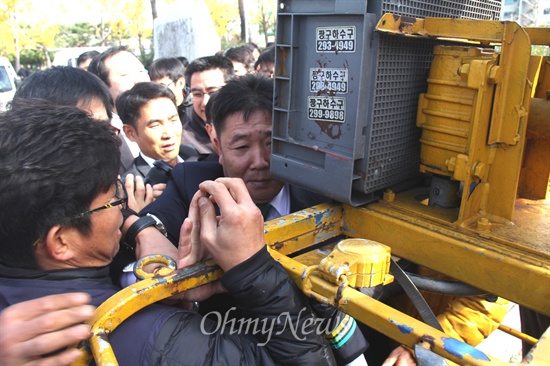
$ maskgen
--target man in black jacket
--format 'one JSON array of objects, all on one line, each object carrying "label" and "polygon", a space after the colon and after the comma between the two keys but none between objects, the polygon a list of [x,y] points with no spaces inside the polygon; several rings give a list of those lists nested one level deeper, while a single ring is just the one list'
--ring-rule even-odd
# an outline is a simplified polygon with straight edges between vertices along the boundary
[{"label": "man in black jacket", "polygon": [[[95,122],[85,112],[73,107],[55,106],[29,102],[29,106],[21,106],[0,115],[0,204],[4,209],[0,211],[0,310],[17,303],[54,294],[79,291],[89,293],[93,305],[99,305],[119,290],[109,282],[107,267],[118,250],[122,220],[121,208],[128,202],[124,187],[117,179],[119,161],[111,156],[119,154],[118,145],[107,125]],[[196,313],[162,305],[151,305],[137,312],[108,336],[120,364],[149,364],[172,365],[197,364],[331,364],[334,360],[325,342],[309,324],[315,321],[307,302],[280,265],[273,260],[266,250],[263,240],[263,221],[241,180],[225,179],[203,182],[190,204],[189,216],[182,227],[182,247],[187,249],[180,261],[190,263],[211,255],[225,272],[221,282],[249,318],[272,326],[273,332],[232,332],[216,322],[205,321]],[[222,217],[217,217],[211,201],[216,201]],[[289,321],[282,323],[276,321],[281,314]]]},{"label": "man in black jacket", "polygon": [[[179,163],[173,170],[164,192],[157,200],[145,207],[141,214],[148,214],[134,224],[139,228],[141,221],[151,220],[151,214],[162,223],[170,240],[177,246],[182,224],[189,213],[191,199],[203,180],[214,180],[220,177],[242,178],[253,201],[260,209],[265,220],[269,220],[328,201],[326,197],[317,194],[275,179],[271,176],[270,168],[272,124],[271,118],[273,99],[273,80],[262,75],[249,74],[231,80],[213,96],[208,105],[215,131],[212,139],[213,145],[219,156],[219,163],[206,161]],[[367,343],[358,330],[354,332],[355,327],[348,327],[339,335],[339,339],[346,339],[336,351],[337,359],[343,363],[355,360],[367,347]],[[232,301],[224,293],[199,304],[199,309],[203,315],[211,312],[227,314],[233,305]],[[338,329],[337,325],[344,320],[344,315],[331,308],[323,313],[323,317],[333,320],[333,329]],[[131,243],[134,230],[128,230],[127,238]],[[239,314],[229,314],[229,316],[239,316]],[[353,319],[350,324],[355,323]]]},{"label": "man in black jacket", "polygon": [[182,143],[196,150],[196,154],[209,154],[215,152],[212,145],[206,123],[206,107],[211,95],[225,85],[227,81],[234,77],[234,73],[233,66],[230,60],[221,56],[208,56],[195,59],[188,66],[185,70],[185,74],[186,82],[190,89],[193,106],[187,111],[185,120],[183,122]]},{"label": "man in black jacket", "polygon": [[[273,80],[260,75],[250,74],[228,81],[226,86],[219,90],[212,100],[211,115],[215,131],[212,143],[219,156],[219,163],[207,161],[202,162],[187,162],[176,166],[173,170],[164,192],[158,199],[146,207],[140,215],[151,214],[160,219],[167,231],[170,240],[177,245],[181,225],[187,216],[189,203],[200,182],[224,177],[242,178],[254,202],[263,210],[265,220],[269,220],[328,201],[327,198],[296,186],[289,185],[272,177],[270,171],[271,143],[272,126],[271,117],[273,101]],[[134,239],[127,236],[129,242]]]}]

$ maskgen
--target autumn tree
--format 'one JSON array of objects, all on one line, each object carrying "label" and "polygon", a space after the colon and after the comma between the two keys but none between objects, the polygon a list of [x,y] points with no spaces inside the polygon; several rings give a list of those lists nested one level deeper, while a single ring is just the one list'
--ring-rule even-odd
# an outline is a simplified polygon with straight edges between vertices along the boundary
[{"label": "autumn tree", "polygon": [[258,25],[259,33],[264,35],[265,44],[267,44],[269,35],[274,34],[276,22],[277,0],[257,0],[258,5],[257,9],[257,13],[254,18],[254,22]]},{"label": "autumn tree", "polygon": [[27,47],[36,49],[41,55],[40,59],[43,60],[47,67],[51,67],[51,61],[49,55],[49,48],[55,47],[55,38],[59,31],[57,24],[48,25],[43,23],[41,24],[36,24],[31,28],[30,28],[24,33],[25,41],[28,46]]},{"label": "autumn tree", "polygon": [[81,47],[99,45],[99,40],[96,36],[99,26],[91,23],[83,22],[68,26],[64,25],[59,25],[59,31],[55,38],[56,44],[59,47]]},{"label": "autumn tree", "polygon": [[[127,3],[123,11],[126,21],[125,19],[126,28],[130,37],[137,38],[140,57],[142,63],[147,64],[152,60],[152,55],[150,61],[148,58],[144,43],[145,39],[152,39],[152,30],[150,27],[146,27],[146,18],[148,13],[146,3],[144,0],[135,0],[130,3]],[[154,5],[152,1],[150,5]]]},{"label": "autumn tree", "polygon": [[237,43],[240,37],[238,31],[235,31],[240,28],[238,7],[234,3],[223,0],[205,0],[208,7],[217,33],[222,41],[222,47],[225,48],[233,43]]},{"label": "autumn tree", "polygon": [[20,64],[20,44],[19,37],[20,33],[18,19],[18,12],[27,5],[27,2],[23,0],[0,0],[0,36],[1,54],[7,56],[12,55],[15,59],[15,68],[18,69]]}]

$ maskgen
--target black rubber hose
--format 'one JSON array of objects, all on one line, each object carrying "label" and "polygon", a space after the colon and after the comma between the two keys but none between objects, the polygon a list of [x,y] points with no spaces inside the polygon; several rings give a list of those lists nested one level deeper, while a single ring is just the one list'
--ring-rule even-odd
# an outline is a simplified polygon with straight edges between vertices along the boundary
[{"label": "black rubber hose", "polygon": [[405,272],[418,289],[434,293],[458,296],[468,296],[485,295],[487,292],[461,282],[442,280],[421,276],[409,272]]}]

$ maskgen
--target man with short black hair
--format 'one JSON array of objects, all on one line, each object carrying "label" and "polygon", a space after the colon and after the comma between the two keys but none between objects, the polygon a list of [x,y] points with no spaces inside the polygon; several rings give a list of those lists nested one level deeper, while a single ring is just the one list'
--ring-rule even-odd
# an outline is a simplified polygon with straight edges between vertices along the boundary
[{"label": "man with short black hair", "polygon": [[[112,96],[114,103],[121,93],[132,88],[136,83],[141,82],[150,81],[147,71],[139,60],[134,54],[130,52],[126,46],[119,46],[110,48],[93,58],[88,68],[88,71],[98,76],[107,86]],[[139,154],[139,148],[137,144],[127,139],[123,132],[120,134],[122,140],[121,151],[121,174],[130,169],[134,158]],[[118,117],[115,103],[114,113],[110,123],[121,132],[123,128],[119,117]]]},{"label": "man with short black hair", "polygon": [[60,105],[64,105],[75,106],[87,111],[90,115],[99,120],[108,121],[112,118],[113,101],[108,89],[97,76],[86,72],[80,69],[66,66],[56,66],[32,74],[17,90],[12,104],[15,108],[20,102],[20,100],[38,99],[48,101]]},{"label": "man with short black hair", "polygon": [[81,53],[77,59],[77,67],[86,71],[88,70],[88,67],[94,57],[100,54],[101,53],[95,50],[90,50],[92,51],[88,51]]},{"label": "man with short black hair", "polygon": [[[108,279],[108,266],[119,249],[120,229],[123,219],[121,210],[128,202],[124,187],[118,179],[119,159],[111,158],[118,153],[118,143],[106,124],[97,123],[85,111],[72,107],[30,102],[24,106],[0,114],[0,207],[0,291],[0,311],[11,305],[46,296],[77,291],[89,293],[93,305],[98,306],[119,290]],[[233,329],[224,333],[225,325],[203,319],[195,312],[157,304],[150,305],[132,315],[109,334],[109,340],[119,363],[125,365],[223,364],[230,365],[274,365],[334,364],[334,360],[324,339],[315,332],[313,315],[307,301],[281,266],[269,254],[265,246],[261,216],[240,180],[224,178],[216,181],[204,181],[191,201],[189,215],[182,228],[182,248],[190,248],[191,264],[203,259],[205,252],[212,256],[225,273],[221,279],[222,284],[252,321],[272,326],[272,332]],[[293,326],[278,321],[281,314],[287,314]],[[218,217],[208,196],[217,203],[221,211]],[[194,301],[191,291],[182,294],[183,300]],[[3,350],[2,354],[10,354],[10,350]],[[40,353],[32,359],[40,360]],[[17,347],[18,342],[7,345]]]},{"label": "man with short black hair", "polygon": [[184,103],[184,90],[186,85],[185,76],[185,68],[181,62],[181,61],[176,58],[161,58],[154,61],[149,68],[149,75],[152,82],[161,84],[169,88],[174,93],[178,108]]},{"label": "man with short black hair", "polygon": [[224,56],[232,61],[235,72],[235,76],[241,76],[251,72],[254,70],[254,64],[256,60],[254,56],[252,51],[248,48],[244,46],[234,47],[228,49],[224,52]]},{"label": "man with short black hair", "polygon": [[265,49],[259,56],[255,63],[254,68],[257,73],[261,73],[273,79],[274,74],[275,58],[275,47],[273,46]]},{"label": "man with short black hair", "polygon": [[225,85],[227,81],[234,77],[234,73],[233,66],[230,60],[221,56],[209,56],[196,59],[189,64],[185,71],[185,75],[187,84],[190,88],[193,100],[193,107],[192,112],[187,114],[186,118],[183,122],[183,128],[182,139],[183,143],[188,145],[196,150],[196,154],[209,154],[215,152],[211,142],[210,137],[206,129],[206,107],[211,94],[215,92]]},{"label": "man with short black hair", "polygon": [[139,156],[135,158],[131,168],[123,174],[123,178],[128,174],[147,176],[155,160],[161,160],[173,167],[179,162],[184,162],[178,155],[181,142],[181,135],[182,127],[176,106],[176,99],[171,90],[161,84],[151,82],[137,83],[133,88],[120,94],[116,103],[119,116],[124,123],[123,127],[125,135],[132,141],[136,142],[140,149]]}]

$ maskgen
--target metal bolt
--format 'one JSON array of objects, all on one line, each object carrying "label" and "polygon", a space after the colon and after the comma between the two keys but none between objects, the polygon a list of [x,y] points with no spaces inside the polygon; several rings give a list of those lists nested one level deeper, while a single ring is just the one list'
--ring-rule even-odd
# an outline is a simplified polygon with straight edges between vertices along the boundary
[{"label": "metal bolt", "polygon": [[477,222],[477,228],[482,231],[490,231],[492,225],[488,218],[482,217]]}]

